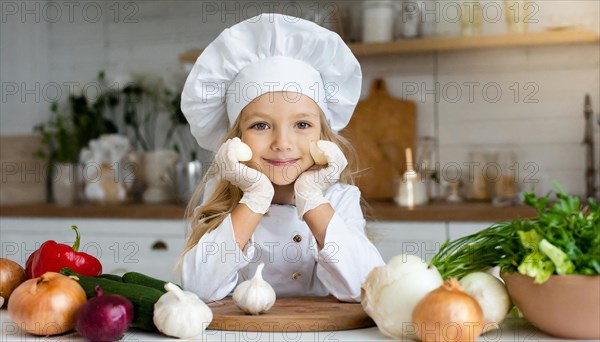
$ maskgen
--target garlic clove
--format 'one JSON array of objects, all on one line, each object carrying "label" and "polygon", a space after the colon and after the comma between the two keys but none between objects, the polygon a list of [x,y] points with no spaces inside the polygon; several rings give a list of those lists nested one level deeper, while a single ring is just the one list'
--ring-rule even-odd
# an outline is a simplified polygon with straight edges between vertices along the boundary
[{"label": "garlic clove", "polygon": [[276,299],[275,290],[262,277],[262,271],[264,267],[264,263],[261,263],[257,268],[254,277],[239,284],[234,291],[233,298],[234,303],[244,312],[255,315],[268,311],[274,304]]},{"label": "garlic clove", "polygon": [[235,149],[235,156],[238,161],[241,162],[249,161],[252,157],[253,154],[251,149],[248,145],[243,142],[238,138],[236,142]]},{"label": "garlic clove", "polygon": [[312,157],[315,162],[315,164],[320,165],[327,165],[328,163],[327,159],[324,153],[318,146],[317,141],[311,141],[309,150]]}]

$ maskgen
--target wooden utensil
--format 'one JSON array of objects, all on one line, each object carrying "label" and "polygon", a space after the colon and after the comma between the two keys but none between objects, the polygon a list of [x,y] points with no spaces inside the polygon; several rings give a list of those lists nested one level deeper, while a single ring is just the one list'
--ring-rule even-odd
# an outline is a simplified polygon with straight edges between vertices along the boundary
[{"label": "wooden utensil", "polygon": [[351,303],[341,302],[331,296],[324,297],[287,297],[277,298],[275,304],[268,312],[258,315],[252,315],[246,314],[237,307],[230,296],[222,300],[208,304],[213,312],[213,319],[207,329],[217,330],[238,331],[283,332],[307,332],[344,330],[364,328],[375,326],[375,324],[368,315],[364,312],[360,303]]},{"label": "wooden utensil", "polygon": [[350,123],[340,134],[350,140],[357,152],[359,159],[359,169],[365,170],[357,180],[357,185],[366,199],[388,200],[393,198],[396,192],[395,179],[399,178],[406,170],[405,148],[414,149],[416,124],[416,106],[414,102],[391,97],[388,94],[384,80],[378,79],[373,81],[368,98],[359,102]]}]

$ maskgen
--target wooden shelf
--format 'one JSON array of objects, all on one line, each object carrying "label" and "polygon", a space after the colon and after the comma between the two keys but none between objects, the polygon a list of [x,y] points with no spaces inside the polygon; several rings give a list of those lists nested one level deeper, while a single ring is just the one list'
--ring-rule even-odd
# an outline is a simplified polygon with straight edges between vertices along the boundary
[{"label": "wooden shelf", "polygon": [[[600,37],[595,32],[588,30],[571,28],[573,29],[550,30],[541,32],[524,34],[500,35],[450,38],[434,38],[396,41],[383,43],[352,43],[348,45],[357,58],[375,56],[395,55],[452,51],[515,47],[524,47],[533,46],[599,43]],[[180,62],[184,64],[194,64],[202,50],[198,49],[189,51],[179,56]]]},{"label": "wooden shelf", "polygon": [[386,43],[356,44],[350,44],[349,46],[356,56],[360,57],[422,53],[499,48],[514,47],[527,47],[549,45],[578,44],[585,43],[596,43],[600,42],[598,35],[592,31],[576,29],[570,29],[568,30],[546,31],[537,33],[504,35],[467,37],[447,38],[435,38],[416,40],[405,40]]},{"label": "wooden shelf", "polygon": [[[438,202],[412,209],[402,208],[391,202],[369,202],[372,210],[366,214],[373,216],[366,219],[381,221],[475,221],[481,221],[494,222],[534,216],[535,212],[534,208],[523,206],[501,207],[495,207],[488,203],[462,203],[454,204],[442,202]],[[7,217],[42,217],[65,218],[92,218],[115,219],[173,219],[178,220],[183,219],[185,207],[175,205],[157,205],[131,204],[116,206],[96,206],[88,204],[69,207],[61,207],[50,204],[34,204],[30,205],[0,206],[0,216]]]},{"label": "wooden shelf", "polygon": [[0,206],[0,216],[7,217],[40,217],[63,218],[94,218],[117,219],[183,219],[185,207],[171,204],[158,205],[140,204],[128,204],[109,206],[100,206],[88,204],[83,204],[69,207],[57,206],[53,204],[32,204],[28,205]]},{"label": "wooden shelf", "polygon": [[[484,222],[494,222],[511,220],[521,218],[534,217],[536,213],[535,209],[531,207],[522,205],[505,207],[496,207],[487,202],[470,202],[458,203],[436,202],[426,205],[416,207],[412,209],[397,206],[393,201],[387,202],[369,202],[372,211],[366,213],[372,215],[372,219],[379,221],[400,221],[421,222],[425,221],[436,222],[461,221]],[[367,220],[371,219],[367,216]]]}]

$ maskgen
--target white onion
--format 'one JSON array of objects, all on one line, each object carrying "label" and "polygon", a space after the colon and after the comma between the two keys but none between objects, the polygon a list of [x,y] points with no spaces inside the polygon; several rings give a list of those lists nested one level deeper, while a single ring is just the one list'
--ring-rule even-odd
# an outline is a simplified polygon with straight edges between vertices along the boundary
[{"label": "white onion", "polygon": [[510,298],[505,286],[499,279],[488,273],[484,272],[475,272],[469,274],[461,279],[460,283],[463,290],[477,300],[483,311],[484,318],[486,322],[483,332],[491,330],[497,329],[506,316],[510,307]]},{"label": "white onion", "polygon": [[382,333],[390,337],[398,339],[411,338],[414,331],[412,327],[412,311],[416,304],[431,291],[439,287],[442,283],[442,278],[435,266],[430,266],[418,257],[410,255],[401,254],[392,258],[386,266],[374,268],[369,274],[362,286],[362,305],[365,311],[375,322]]}]

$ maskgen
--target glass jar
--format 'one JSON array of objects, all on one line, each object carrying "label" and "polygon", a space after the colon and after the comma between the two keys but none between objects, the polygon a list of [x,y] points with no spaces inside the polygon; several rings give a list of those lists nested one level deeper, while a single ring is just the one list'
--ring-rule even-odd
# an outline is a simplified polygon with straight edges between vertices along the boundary
[{"label": "glass jar", "polygon": [[370,0],[362,2],[364,7],[363,21],[363,42],[387,42],[393,40],[394,22],[395,13],[394,6],[394,2],[391,0]]},{"label": "glass jar", "polygon": [[495,161],[497,172],[492,182],[494,190],[494,197],[493,202],[496,204],[509,204],[516,200],[519,191],[518,180],[518,167],[516,154],[512,151],[500,151],[495,154]]},{"label": "glass jar", "polygon": [[401,4],[400,14],[396,20],[396,30],[395,35],[396,39],[410,39],[419,38],[422,33],[422,27],[421,12],[419,7],[419,3],[411,0],[403,0]]},{"label": "glass jar", "polygon": [[430,199],[436,199],[440,197],[440,166],[437,157],[437,140],[433,137],[423,137],[418,139],[416,158],[416,169],[419,171],[427,186],[427,194]]},{"label": "glass jar", "polygon": [[424,0],[421,4],[421,11],[420,15],[421,21],[421,37],[426,38],[434,37],[436,34],[437,25],[441,19],[442,15],[440,10],[436,7],[438,6],[437,0]]},{"label": "glass jar", "polygon": [[491,199],[490,184],[487,172],[491,159],[489,153],[480,151],[469,152],[469,162],[465,164],[468,168],[468,180],[465,182],[467,187],[467,198],[470,200],[487,201]]},{"label": "glass jar", "polygon": [[460,22],[461,32],[462,36],[476,36],[481,35],[483,20],[483,11],[480,1],[464,0],[461,3],[461,9]]}]

